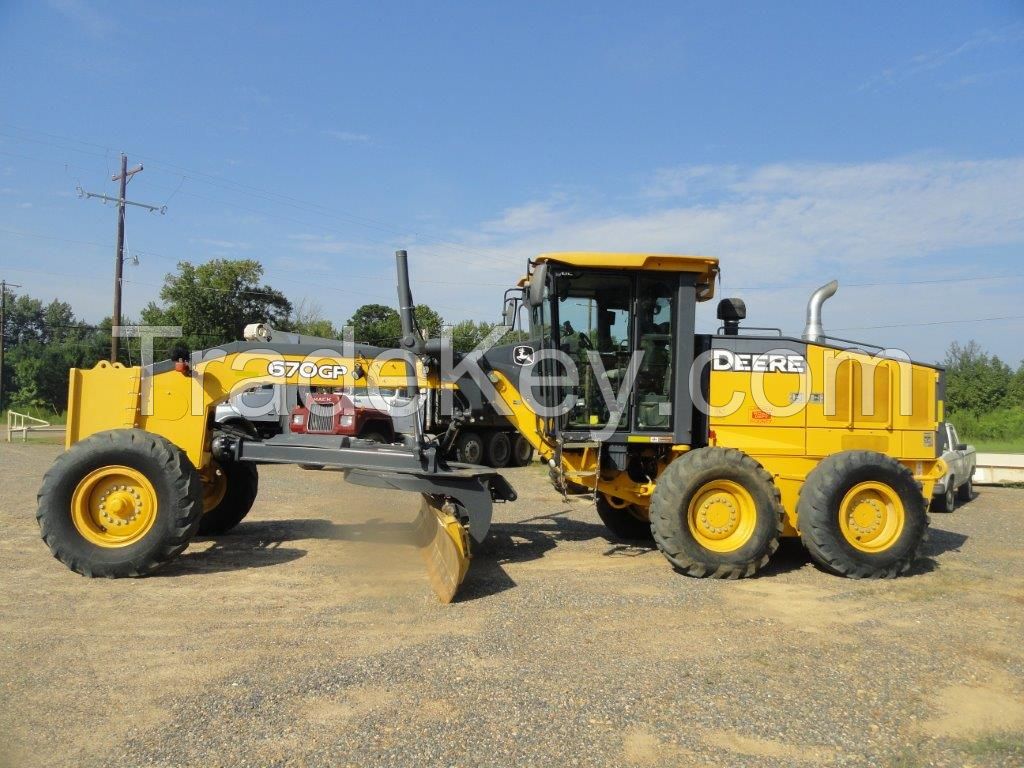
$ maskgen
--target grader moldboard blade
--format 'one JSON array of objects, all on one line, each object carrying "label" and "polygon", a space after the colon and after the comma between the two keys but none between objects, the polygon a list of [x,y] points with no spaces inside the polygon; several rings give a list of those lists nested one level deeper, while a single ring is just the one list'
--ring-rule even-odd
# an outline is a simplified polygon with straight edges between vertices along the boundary
[{"label": "grader moldboard blade", "polygon": [[470,559],[470,545],[468,532],[455,515],[452,505],[448,502],[438,506],[438,501],[423,493],[421,508],[415,523],[415,541],[425,562],[429,581],[436,595],[442,603],[450,603],[454,598],[468,571]]}]

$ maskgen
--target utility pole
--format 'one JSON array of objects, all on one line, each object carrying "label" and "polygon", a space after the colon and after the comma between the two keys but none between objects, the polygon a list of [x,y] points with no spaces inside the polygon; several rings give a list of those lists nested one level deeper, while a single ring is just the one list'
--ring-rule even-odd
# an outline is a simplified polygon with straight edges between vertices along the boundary
[{"label": "utility pole", "polygon": [[157,206],[126,200],[126,189],[128,181],[136,174],[143,170],[143,165],[139,164],[131,169],[127,168],[127,156],[122,152],[120,173],[112,176],[111,181],[120,181],[119,196],[115,198],[96,193],[88,192],[78,186],[78,196],[85,199],[94,198],[107,202],[116,202],[118,209],[117,242],[116,248],[114,290],[111,339],[111,362],[117,362],[119,350],[119,342],[118,331],[121,325],[121,305],[124,250],[125,211],[128,204],[144,208],[151,212],[166,213],[166,206]]},{"label": "utility pole", "polygon": [[7,287],[21,287],[20,285],[10,284],[4,280],[0,280],[0,413],[2,413],[3,407],[4,387],[3,383],[4,365],[5,327],[6,303]]}]

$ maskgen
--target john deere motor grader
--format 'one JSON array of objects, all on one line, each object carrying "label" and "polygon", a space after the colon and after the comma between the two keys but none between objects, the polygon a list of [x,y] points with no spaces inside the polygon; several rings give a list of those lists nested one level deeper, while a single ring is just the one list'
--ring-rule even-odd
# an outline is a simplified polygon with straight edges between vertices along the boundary
[{"label": "john deere motor grader", "polygon": [[555,487],[593,493],[601,519],[619,538],[652,538],[673,566],[692,577],[751,577],[766,563],[783,536],[800,536],[813,559],[828,571],[851,577],[891,577],[909,570],[926,536],[928,499],[944,468],[936,453],[936,431],[942,418],[941,370],[892,356],[854,351],[848,343],[824,337],[820,306],[838,288],[834,282],[813,294],[803,338],[784,337],[778,330],[740,327],[746,311],[739,299],[724,299],[718,306],[719,333],[695,334],[696,304],[713,298],[717,259],[645,254],[559,253],[539,256],[506,299],[507,325],[523,310],[529,317],[529,341],[493,347],[478,357],[478,375],[445,378],[442,342],[422,337],[415,326],[405,253],[397,253],[398,289],[403,335],[400,352],[322,340],[239,342],[144,368],[105,363],[71,373],[66,448],[44,477],[37,514],[43,537],[57,558],[84,576],[143,576],[183,551],[194,534],[221,534],[240,522],[256,499],[259,463],[291,463],[340,471],[348,482],[423,494],[415,529],[433,587],[442,601],[452,600],[469,567],[471,541],[482,542],[490,526],[492,503],[515,500],[513,488],[492,469],[444,461],[444,448],[457,435],[458,418],[439,439],[425,434],[420,416],[402,444],[382,445],[345,437],[283,434],[263,441],[253,432],[216,424],[214,406],[240,391],[259,384],[407,387],[413,402],[431,401],[456,388],[491,399],[549,464]]}]

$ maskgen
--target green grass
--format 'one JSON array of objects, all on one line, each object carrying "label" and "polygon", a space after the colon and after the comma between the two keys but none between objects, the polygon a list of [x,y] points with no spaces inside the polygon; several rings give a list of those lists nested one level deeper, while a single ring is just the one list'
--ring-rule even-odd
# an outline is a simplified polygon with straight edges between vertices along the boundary
[{"label": "green grass", "polygon": [[1007,439],[980,439],[978,440],[968,439],[969,443],[974,446],[979,453],[1012,453],[1010,454],[1024,453],[1024,436]]},{"label": "green grass", "polygon": [[7,411],[10,410],[47,421],[50,425],[62,425],[66,424],[66,412],[56,413],[51,409],[39,408],[29,408],[9,406],[3,413],[1,424],[5,429],[8,421]]},{"label": "green grass", "polygon": [[999,765],[1009,765],[1005,758],[1024,758],[1024,735],[1017,733],[996,733],[978,736],[977,738],[961,740],[963,751],[972,756],[980,758],[999,758]]}]

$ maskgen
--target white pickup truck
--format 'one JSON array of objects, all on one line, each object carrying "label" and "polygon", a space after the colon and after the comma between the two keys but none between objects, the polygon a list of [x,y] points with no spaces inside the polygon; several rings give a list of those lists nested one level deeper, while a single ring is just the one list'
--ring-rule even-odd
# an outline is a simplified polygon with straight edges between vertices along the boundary
[{"label": "white pickup truck", "polygon": [[961,442],[954,425],[948,422],[942,422],[938,431],[939,449],[942,458],[948,468],[946,473],[935,485],[930,510],[936,512],[953,512],[958,502],[970,502],[973,492],[972,480],[976,467],[976,451],[974,447]]}]

